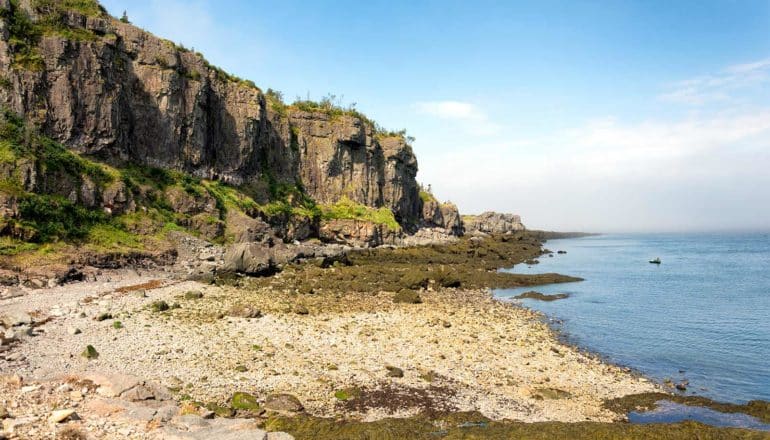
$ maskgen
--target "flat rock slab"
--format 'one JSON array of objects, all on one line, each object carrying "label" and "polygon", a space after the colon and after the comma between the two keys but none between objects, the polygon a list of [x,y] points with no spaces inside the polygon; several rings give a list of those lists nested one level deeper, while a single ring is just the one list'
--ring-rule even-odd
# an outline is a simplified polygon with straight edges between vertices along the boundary
[{"label": "flat rock slab", "polygon": [[283,434],[283,436],[271,436],[265,431],[258,428],[255,421],[244,419],[222,419],[206,420],[196,415],[185,415],[173,419],[173,424],[178,428],[167,428],[163,430],[163,438],[170,440],[210,440],[214,439],[221,440],[293,440],[293,437],[285,433],[270,433],[274,434]]},{"label": "flat rock slab", "polygon": [[89,373],[84,376],[84,379],[92,381],[95,384],[99,386],[96,392],[105,397],[116,397],[140,384],[140,380],[135,377],[116,373],[105,374],[99,373]]}]

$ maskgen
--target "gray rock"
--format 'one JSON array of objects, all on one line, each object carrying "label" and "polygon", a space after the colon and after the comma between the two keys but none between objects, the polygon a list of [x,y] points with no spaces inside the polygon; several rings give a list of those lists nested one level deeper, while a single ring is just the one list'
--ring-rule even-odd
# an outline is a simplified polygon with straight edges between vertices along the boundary
[{"label": "gray rock", "polygon": [[33,321],[29,314],[25,312],[21,311],[7,311],[9,312],[4,312],[0,320],[6,327],[10,327],[31,324]]},{"label": "gray rock", "polygon": [[301,412],[305,409],[298,398],[290,394],[274,394],[269,396],[268,396],[263,405],[264,409],[271,411],[286,413],[296,413]]}]

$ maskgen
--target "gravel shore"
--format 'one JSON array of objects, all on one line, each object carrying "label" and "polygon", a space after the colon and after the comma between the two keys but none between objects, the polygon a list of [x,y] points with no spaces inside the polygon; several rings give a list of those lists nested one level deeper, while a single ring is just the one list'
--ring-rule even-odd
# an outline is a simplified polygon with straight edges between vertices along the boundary
[{"label": "gravel shore", "polygon": [[[22,296],[0,300],[2,314],[13,316],[28,314],[33,324],[0,354],[0,374],[17,374],[27,379],[42,380],[97,371],[130,374],[172,389],[174,399],[226,404],[235,392],[248,392],[262,401],[271,394],[287,393],[297,397],[309,415],[343,417],[367,420],[451,411],[478,411],[490,418],[526,421],[614,421],[622,417],[603,408],[604,399],[658,390],[658,385],[563,344],[535,312],[493,299],[489,290],[438,289],[422,291],[420,304],[394,304],[391,292],[303,295],[268,287],[257,288],[222,286],[177,280],[167,272],[141,272],[122,270],[103,272],[97,280],[23,292]],[[89,344],[97,350],[98,357],[90,360],[80,355]],[[247,304],[253,317],[233,317]],[[170,306],[169,310],[157,310],[161,301]]]}]

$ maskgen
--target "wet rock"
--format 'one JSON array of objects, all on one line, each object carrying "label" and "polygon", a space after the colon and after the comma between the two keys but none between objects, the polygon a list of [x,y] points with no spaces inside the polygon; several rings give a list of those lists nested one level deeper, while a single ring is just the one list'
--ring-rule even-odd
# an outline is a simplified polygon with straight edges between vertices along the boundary
[{"label": "wet rock", "polygon": [[548,302],[568,298],[569,294],[562,293],[558,294],[544,294],[539,292],[533,291],[529,291],[513,297],[516,299],[533,299]]}]

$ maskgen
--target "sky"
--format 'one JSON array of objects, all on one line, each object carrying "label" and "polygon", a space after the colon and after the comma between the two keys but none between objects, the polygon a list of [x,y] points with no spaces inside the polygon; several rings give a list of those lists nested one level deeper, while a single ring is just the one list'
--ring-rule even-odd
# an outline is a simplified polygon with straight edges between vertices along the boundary
[{"label": "sky", "polygon": [[288,101],[334,95],[345,105],[351,104],[388,129],[404,129],[417,140],[412,144],[419,161],[418,181],[430,186],[438,198],[455,202],[464,214],[492,210],[520,214],[529,228],[603,232],[650,231],[770,230],[770,0],[630,1],[433,1],[370,0],[366,1],[250,0],[101,0],[115,17],[126,11],[133,24],[203,53],[209,61],[262,87],[280,90]]}]

